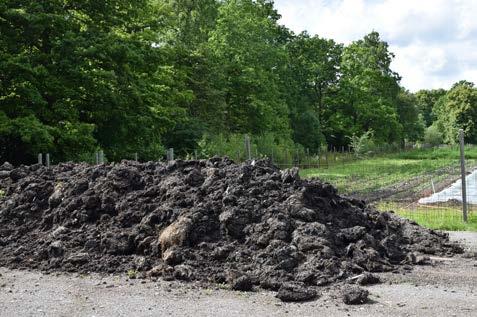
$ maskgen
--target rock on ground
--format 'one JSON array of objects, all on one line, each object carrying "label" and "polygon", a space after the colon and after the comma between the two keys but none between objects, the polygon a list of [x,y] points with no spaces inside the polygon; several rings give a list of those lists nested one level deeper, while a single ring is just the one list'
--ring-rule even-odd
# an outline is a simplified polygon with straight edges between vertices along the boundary
[{"label": "rock on ground", "polygon": [[348,305],[357,305],[366,303],[368,299],[369,294],[368,290],[358,287],[354,286],[349,288],[344,289],[342,294],[343,302]]}]

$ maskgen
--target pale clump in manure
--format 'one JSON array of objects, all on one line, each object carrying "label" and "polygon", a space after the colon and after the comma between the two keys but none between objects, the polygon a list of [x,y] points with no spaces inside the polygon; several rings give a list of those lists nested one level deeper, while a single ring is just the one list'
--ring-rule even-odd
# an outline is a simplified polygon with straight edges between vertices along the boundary
[{"label": "pale clump in manure", "polygon": [[[68,163],[47,169],[38,165],[14,168],[7,164],[0,168],[1,189],[5,194],[0,199],[0,265],[15,268],[31,268],[49,271],[134,273],[138,275],[226,284],[232,289],[246,291],[260,288],[278,291],[277,296],[285,301],[313,300],[318,297],[320,287],[349,280],[359,275],[368,277],[356,281],[363,285],[371,281],[366,273],[393,270],[401,264],[418,264],[421,254],[452,254],[462,250],[449,242],[447,235],[420,227],[391,213],[380,213],[360,201],[339,196],[333,186],[316,180],[300,180],[297,169],[281,171],[265,160],[239,165],[226,158],[214,158],[210,160],[136,163],[127,161],[116,164],[96,166]],[[361,291],[356,302],[363,302],[365,297]]]}]

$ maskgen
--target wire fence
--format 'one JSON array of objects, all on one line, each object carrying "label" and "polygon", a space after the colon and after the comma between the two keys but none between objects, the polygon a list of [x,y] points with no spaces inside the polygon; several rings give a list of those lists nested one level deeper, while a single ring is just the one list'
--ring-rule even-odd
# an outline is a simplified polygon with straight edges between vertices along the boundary
[{"label": "wire fence", "polygon": [[[464,204],[460,166],[459,161],[449,162],[444,166],[433,166],[427,162],[409,161],[401,165],[379,164],[372,166],[361,165],[356,173],[345,171],[350,167],[343,167],[346,177],[341,177],[339,171],[332,170],[332,174],[324,172],[321,178],[336,184],[344,194],[370,202],[382,211],[392,211],[402,216],[415,221],[420,224],[430,228],[449,230],[477,230],[477,170],[475,169],[477,162],[469,161],[466,165],[468,172],[465,178],[467,187]],[[466,206],[467,222],[464,218],[464,206]]]},{"label": "wire fence", "polygon": [[[367,201],[382,211],[392,211],[429,228],[448,230],[470,230],[477,231],[477,160],[469,160],[465,162],[466,177],[465,175],[466,192],[464,196],[462,188],[461,163],[458,159],[425,160],[417,159],[369,159],[361,161],[350,162],[342,165],[314,170],[308,173],[304,172],[305,177],[315,177],[335,185],[342,194]],[[468,217],[464,217],[464,208]]]},{"label": "wire fence", "polygon": [[[293,167],[298,167],[302,169],[309,169],[313,168],[324,169],[353,162],[398,152],[403,153],[415,150],[416,144],[410,143],[403,146],[381,144],[364,149],[357,152],[350,146],[324,146],[320,148],[311,149],[299,145],[277,144],[272,140],[264,139],[259,136],[250,136],[246,134],[242,136],[235,135],[235,139],[228,139],[221,137],[213,141],[213,146],[186,151],[184,149],[168,148],[162,156],[153,159],[160,161],[168,161],[176,159],[188,160],[193,159],[207,159],[216,156],[222,157],[226,156],[238,163],[256,159],[268,159],[275,165],[283,169]],[[104,152],[100,150],[94,153],[82,154],[77,161],[93,164],[100,164],[110,161]],[[61,163],[48,153],[40,153],[38,157],[38,163],[47,165]],[[136,152],[127,154],[119,158],[127,160],[144,161],[148,160]],[[416,145],[422,148],[423,145]],[[442,147],[451,147],[446,145]]]}]

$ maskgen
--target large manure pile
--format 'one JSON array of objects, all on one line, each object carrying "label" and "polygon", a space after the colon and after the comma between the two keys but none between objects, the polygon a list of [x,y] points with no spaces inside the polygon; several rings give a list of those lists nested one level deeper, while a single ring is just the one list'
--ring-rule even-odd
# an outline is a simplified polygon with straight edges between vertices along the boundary
[{"label": "large manure pile", "polygon": [[314,297],[314,287],[327,285],[366,272],[390,271],[403,264],[415,264],[421,254],[452,254],[461,250],[450,242],[445,234],[422,228],[391,213],[381,213],[367,206],[361,201],[341,197],[331,185],[315,180],[300,180],[296,169],[282,171],[264,160],[239,165],[226,158],[214,158],[210,160],[136,163],[129,161],[109,165],[63,164],[48,169],[38,165],[14,168],[6,163],[0,169],[0,266],[74,272],[137,272],[146,276],[159,276],[166,279],[192,280],[229,284],[232,289],[247,290],[255,286],[278,291],[283,300],[299,300]]}]

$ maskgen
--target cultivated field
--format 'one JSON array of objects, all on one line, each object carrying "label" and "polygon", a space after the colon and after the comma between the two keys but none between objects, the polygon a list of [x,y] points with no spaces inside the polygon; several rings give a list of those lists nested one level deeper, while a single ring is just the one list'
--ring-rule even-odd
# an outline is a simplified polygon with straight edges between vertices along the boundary
[{"label": "cultivated field", "polygon": [[[447,148],[423,149],[399,153],[386,154],[322,168],[314,169],[302,169],[301,176],[307,178],[317,177],[336,186],[341,193],[363,199],[373,203],[381,210],[393,210],[397,213],[430,228],[448,230],[477,230],[477,215],[472,212],[477,211],[477,206],[470,205],[469,223],[462,222],[462,204],[457,202],[428,205],[417,204],[418,199],[428,196],[445,188],[460,178],[459,152],[456,146]],[[477,165],[477,146],[467,146],[465,152],[467,171],[474,170]],[[468,192],[469,196],[477,193]]]}]

